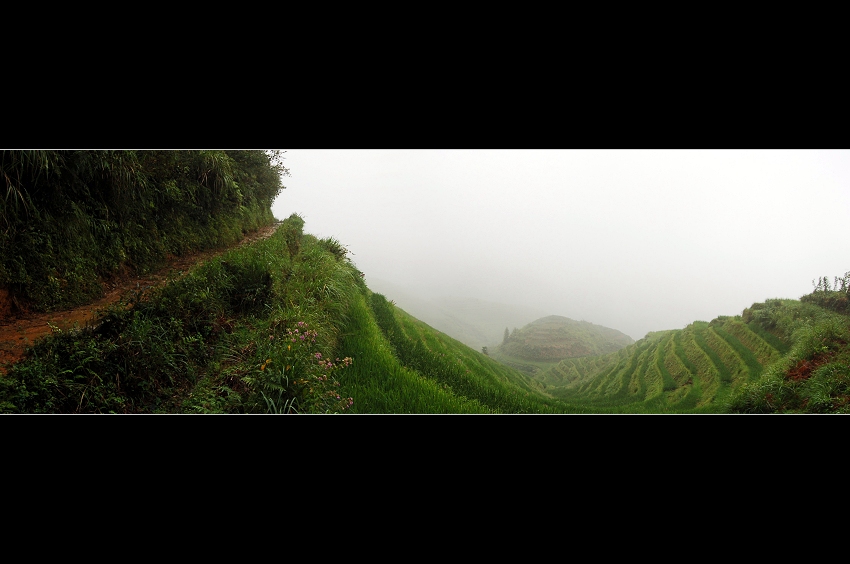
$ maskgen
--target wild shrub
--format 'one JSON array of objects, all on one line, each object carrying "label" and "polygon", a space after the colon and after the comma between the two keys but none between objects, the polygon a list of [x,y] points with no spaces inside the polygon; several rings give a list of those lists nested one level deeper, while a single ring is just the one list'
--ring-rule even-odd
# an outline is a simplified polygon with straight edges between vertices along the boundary
[{"label": "wild shrub", "polygon": [[254,313],[262,309],[271,301],[272,293],[272,275],[267,266],[257,261],[247,260],[239,261],[233,259],[221,262],[223,275],[229,277],[226,289],[227,302],[230,309],[234,314],[243,314]]},{"label": "wild shrub", "polygon": [[800,300],[807,303],[812,303],[829,310],[837,312],[845,315],[850,314],[850,293],[842,291],[828,291],[824,290],[802,296]]},{"label": "wild shrub", "polygon": [[814,288],[813,292],[800,298],[800,302],[813,303],[829,310],[844,314],[850,314],[850,272],[846,272],[842,277],[835,277],[832,285],[827,277],[819,277],[816,282],[812,281]]},{"label": "wild shrub", "polygon": [[304,220],[300,215],[293,213],[285,220],[279,228],[282,232],[290,257],[293,258],[299,253],[301,245],[301,240],[303,233]]},{"label": "wild shrub", "polygon": [[332,237],[328,237],[318,241],[318,244],[332,255],[338,260],[344,260],[349,250],[343,246],[338,240]]},{"label": "wild shrub", "polygon": [[62,331],[55,328],[52,335],[36,342],[25,360],[12,365],[7,375],[0,379],[0,411],[24,413],[129,413],[154,411],[170,395],[169,391],[191,382],[197,365],[203,362],[206,352],[198,339],[186,333],[183,324],[175,318],[159,318],[137,310],[128,310],[115,305],[96,328]]},{"label": "wild shrub", "polygon": [[825,364],[813,371],[810,376],[802,385],[799,393],[807,412],[816,413],[846,413],[850,411],[850,366],[842,362]]}]

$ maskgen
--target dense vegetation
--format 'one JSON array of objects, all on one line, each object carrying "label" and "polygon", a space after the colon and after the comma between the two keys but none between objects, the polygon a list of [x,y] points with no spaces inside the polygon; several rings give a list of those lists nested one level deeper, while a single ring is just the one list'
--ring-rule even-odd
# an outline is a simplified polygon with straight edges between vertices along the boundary
[{"label": "dense vegetation", "polygon": [[279,152],[199,150],[195,151],[53,150],[0,150],[0,294],[0,298],[20,308],[44,311],[85,303],[101,295],[102,281],[130,269],[145,272],[161,264],[166,257],[225,245],[241,239],[244,233],[274,222],[270,204],[282,189],[281,176],[287,174]]},{"label": "dense vegetation", "polygon": [[370,292],[339,241],[303,234],[303,220],[295,214],[285,220],[272,237],[228,252],[193,269],[187,275],[108,310],[95,327],[58,332],[36,343],[25,360],[12,365],[0,382],[0,411],[15,413],[501,413],[551,413],[565,410],[556,401],[541,394],[537,383],[413,319],[378,294]]},{"label": "dense vegetation", "polygon": [[849,294],[848,275],[844,274],[844,287],[836,290],[821,286],[799,300],[769,300],[744,310],[742,317],[778,336],[787,347],[783,355],[765,369],[761,377],[741,387],[730,399],[729,408],[732,412],[755,413],[780,413],[791,412],[814,413],[850,413],[850,316],[847,307]]}]

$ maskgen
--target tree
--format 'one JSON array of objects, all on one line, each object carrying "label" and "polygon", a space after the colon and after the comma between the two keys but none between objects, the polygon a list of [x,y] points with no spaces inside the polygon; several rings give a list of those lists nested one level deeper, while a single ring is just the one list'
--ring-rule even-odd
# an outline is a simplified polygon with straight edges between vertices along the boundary
[{"label": "tree", "polygon": [[503,343],[504,344],[506,344],[510,336],[508,328],[506,327],[504,332]]}]

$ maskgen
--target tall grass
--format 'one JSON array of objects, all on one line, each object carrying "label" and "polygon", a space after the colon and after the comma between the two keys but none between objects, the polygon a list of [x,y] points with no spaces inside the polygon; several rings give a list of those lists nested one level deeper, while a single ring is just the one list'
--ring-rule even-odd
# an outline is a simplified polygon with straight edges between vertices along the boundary
[{"label": "tall grass", "polygon": [[809,413],[850,413],[850,350],[847,345],[850,341],[850,318],[843,314],[823,308],[809,301],[774,300],[750,309],[753,318],[786,338],[790,343],[787,353],[768,366],[759,379],[747,383],[730,396],[727,403],[729,411],[746,413],[804,412]]},{"label": "tall grass", "polygon": [[[560,411],[556,401],[544,397],[527,385],[517,385],[522,378],[516,373],[513,381],[504,376],[509,370],[457,341],[452,347],[441,347],[444,351],[431,350],[422,339],[420,330],[424,330],[424,326],[393,306],[382,294],[371,294],[369,304],[378,326],[387,339],[402,364],[425,378],[433,381],[456,396],[476,401],[494,413],[552,413]],[[498,376],[500,371],[504,378]]]},{"label": "tall grass", "polygon": [[489,409],[475,400],[457,395],[445,385],[433,379],[423,377],[420,373],[401,364],[391,344],[377,325],[372,311],[367,304],[365,294],[360,294],[352,301],[347,322],[341,336],[340,353],[355,358],[354,363],[341,379],[341,392],[356,399],[349,412],[364,414],[388,414],[491,413]]}]

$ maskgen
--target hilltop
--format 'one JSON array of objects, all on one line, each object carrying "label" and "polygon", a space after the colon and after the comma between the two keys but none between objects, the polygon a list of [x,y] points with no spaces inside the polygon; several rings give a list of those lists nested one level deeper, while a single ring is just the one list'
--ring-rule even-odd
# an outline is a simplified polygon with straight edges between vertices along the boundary
[{"label": "hilltop", "polygon": [[499,347],[499,352],[525,360],[538,361],[553,361],[568,358],[599,355],[616,351],[635,342],[632,338],[617,330],[584,321],[578,321],[558,315],[551,315],[536,320],[509,334],[506,328],[504,341]]}]

